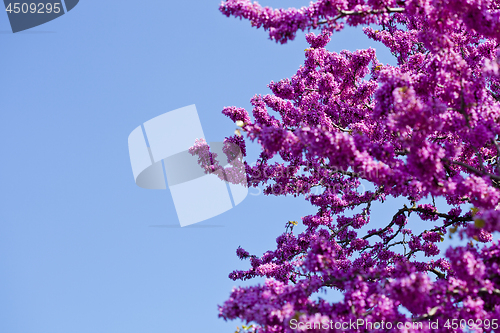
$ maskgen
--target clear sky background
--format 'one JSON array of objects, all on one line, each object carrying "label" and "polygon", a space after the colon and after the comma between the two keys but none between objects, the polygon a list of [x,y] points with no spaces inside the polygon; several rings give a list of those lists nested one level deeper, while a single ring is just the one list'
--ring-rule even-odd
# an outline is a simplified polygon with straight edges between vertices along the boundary
[{"label": "clear sky background", "polygon": [[[236,257],[235,250],[240,245],[255,255],[275,247],[275,238],[284,231],[285,222],[316,212],[302,199],[262,196],[253,188],[244,202],[228,212],[190,227],[180,228],[169,190],[144,190],[134,184],[126,140],[132,130],[146,121],[166,112],[196,103],[207,141],[220,141],[234,132],[235,125],[220,113],[223,107],[232,105],[249,108],[249,100],[255,93],[268,94],[267,83],[292,76],[303,62],[306,45],[303,32],[285,46],[268,40],[266,32],[251,28],[249,22],[226,18],[218,10],[219,0],[187,1],[108,1],[82,0],[72,11],[55,20],[30,30],[12,35],[6,13],[0,14],[0,37],[2,48],[0,71],[1,88],[0,259],[0,333],[109,333],[148,332],[155,333],[234,332],[237,322],[226,322],[218,317],[217,305],[226,300],[233,286],[260,282],[256,280],[244,283],[228,280],[228,272],[250,266]],[[359,29],[349,29],[335,35],[328,47],[331,51],[375,47],[380,61],[394,63],[394,59],[382,45],[368,40]],[[308,1],[262,1],[263,6],[307,6]],[[394,206],[379,213],[380,220],[388,219],[399,206]],[[254,162],[259,150],[253,145],[247,161]]]}]

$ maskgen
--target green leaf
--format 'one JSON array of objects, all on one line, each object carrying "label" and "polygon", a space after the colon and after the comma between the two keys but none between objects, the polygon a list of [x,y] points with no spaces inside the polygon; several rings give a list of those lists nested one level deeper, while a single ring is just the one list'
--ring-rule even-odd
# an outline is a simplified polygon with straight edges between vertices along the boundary
[{"label": "green leaf", "polygon": [[478,228],[484,228],[485,224],[485,221],[482,219],[476,219],[474,222],[475,226]]}]

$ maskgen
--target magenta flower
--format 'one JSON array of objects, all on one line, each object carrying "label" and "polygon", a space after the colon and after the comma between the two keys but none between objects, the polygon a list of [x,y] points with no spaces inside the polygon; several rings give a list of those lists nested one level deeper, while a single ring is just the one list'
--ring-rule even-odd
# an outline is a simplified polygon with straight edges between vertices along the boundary
[{"label": "magenta flower", "polygon": [[[227,106],[222,112],[238,124],[246,138],[261,144],[262,152],[255,166],[244,165],[249,186],[264,186],[265,194],[302,196],[317,208],[317,213],[301,218],[306,230],[298,235],[293,232],[294,223],[284,221],[286,231],[277,238],[276,248],[258,257],[238,247],[237,257],[251,260],[249,270],[231,272],[230,278],[243,280],[259,277],[267,277],[263,285],[236,288],[219,310],[219,316],[227,320],[238,318],[254,325],[255,332],[339,332],[334,324],[361,321],[367,324],[385,323],[384,332],[497,332],[500,328],[500,244],[495,238],[500,228],[500,2],[487,0],[454,1],[394,0],[371,1],[320,0],[300,9],[273,9],[245,0],[225,0],[219,8],[226,15],[249,20],[252,26],[268,30],[270,39],[283,43],[294,39],[298,30],[323,29],[319,35],[308,33],[306,39],[310,46],[305,50],[305,62],[292,77],[268,84],[273,94],[251,98],[253,120],[245,109]],[[398,60],[396,67],[379,63],[374,49],[334,52],[325,49],[332,33],[342,30],[345,25],[365,25],[364,34],[388,47]],[[371,227],[371,205],[382,201],[394,215],[380,228]],[[217,172],[218,168],[204,143],[198,142],[193,148],[207,172]],[[467,239],[468,245],[442,249],[442,241],[449,236]],[[335,302],[327,302],[315,294],[328,289],[339,291],[343,297]],[[365,325],[341,329],[346,332],[378,331]],[[240,136],[227,138],[245,153],[245,142]],[[404,199],[407,203],[400,208],[388,203],[391,197]],[[443,213],[434,202],[441,196],[449,206]],[[367,181],[375,190],[362,193],[357,189]],[[307,327],[307,323],[328,323],[329,327]],[[415,232],[416,222],[425,225],[425,232]],[[458,319],[462,326],[453,327],[449,319]],[[310,192],[315,186],[323,189],[318,194]]]}]

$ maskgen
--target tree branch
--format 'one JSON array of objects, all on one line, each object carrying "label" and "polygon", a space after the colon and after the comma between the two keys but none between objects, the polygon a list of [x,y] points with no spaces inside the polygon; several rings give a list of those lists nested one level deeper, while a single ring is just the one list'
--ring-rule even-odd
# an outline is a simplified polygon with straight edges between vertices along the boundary
[{"label": "tree branch", "polygon": [[352,11],[338,10],[339,14],[331,20],[326,20],[318,22],[318,25],[334,22],[339,19],[348,16],[362,16],[387,13],[397,13],[404,12],[406,8],[395,8],[387,7],[384,9],[376,9],[368,11]]},{"label": "tree branch", "polygon": [[470,171],[480,176],[487,176],[495,180],[500,181],[500,176],[497,176],[487,172],[479,170],[467,164],[457,161],[453,161],[446,158],[443,158],[442,160],[449,163],[461,166]]}]

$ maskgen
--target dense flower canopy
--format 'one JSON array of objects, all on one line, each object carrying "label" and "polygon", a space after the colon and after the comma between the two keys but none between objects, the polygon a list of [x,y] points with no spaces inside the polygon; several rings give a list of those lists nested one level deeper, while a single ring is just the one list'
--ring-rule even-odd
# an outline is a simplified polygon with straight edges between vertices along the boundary
[{"label": "dense flower canopy", "polygon": [[[229,278],[244,280],[260,276],[268,278],[263,285],[235,288],[230,297],[220,308],[220,316],[226,319],[240,318],[253,326],[257,332],[370,332],[378,329],[360,325],[339,329],[334,323],[391,323],[379,331],[390,332],[497,332],[500,316],[500,243],[493,238],[500,229],[500,50],[500,1],[474,0],[418,0],[398,1],[376,0],[320,0],[300,9],[271,9],[246,0],[226,0],[219,8],[224,14],[249,20],[251,25],[268,30],[270,38],[281,43],[294,39],[298,30],[321,29],[319,33],[305,35],[310,47],[305,50],[305,62],[291,78],[268,84],[273,94],[252,97],[253,119],[243,108],[227,107],[222,111],[241,127],[242,134],[261,145],[263,150],[255,167],[246,164],[248,186],[264,185],[266,194],[303,196],[317,207],[317,213],[301,219],[307,230],[297,235],[292,231],[297,222],[289,222],[284,233],[276,239],[277,247],[259,257],[239,248],[236,254],[242,259],[249,259],[251,266],[247,271],[234,271]],[[332,34],[341,31],[344,25],[363,25],[366,36],[385,44],[397,58],[397,67],[379,63],[374,49],[332,52],[325,48]],[[363,233],[359,229],[370,223],[372,203],[392,198],[404,198],[408,203],[400,207],[388,206],[393,212],[382,228],[375,228]],[[442,254],[437,245],[448,232],[470,240],[469,245],[450,247]],[[329,302],[312,296],[324,289],[336,289],[344,295],[341,301]],[[411,212],[429,226],[423,233],[414,232],[407,222]],[[443,212],[424,199],[444,197],[449,207]],[[245,141],[234,135],[227,140],[245,150]],[[361,193],[358,189],[362,182],[372,183],[374,190]],[[462,320],[462,326],[452,327],[452,319]],[[321,187],[321,194],[312,194],[312,187]],[[396,323],[407,323],[406,328],[397,327]],[[432,327],[429,323],[437,321],[440,326]],[[308,326],[315,322],[324,326]]]}]

